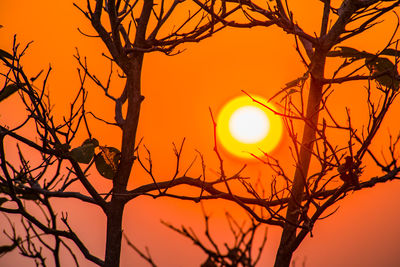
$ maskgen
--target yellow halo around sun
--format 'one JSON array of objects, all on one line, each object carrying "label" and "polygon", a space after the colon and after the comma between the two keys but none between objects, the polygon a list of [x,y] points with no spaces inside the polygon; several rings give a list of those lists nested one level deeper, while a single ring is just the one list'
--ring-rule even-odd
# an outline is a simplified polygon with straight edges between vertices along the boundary
[{"label": "yellow halo around sun", "polygon": [[[279,115],[274,114],[274,112],[258,103],[254,102],[249,96],[242,96],[234,99],[227,103],[221,110],[217,119],[217,126],[216,131],[219,141],[226,150],[237,157],[250,159],[254,158],[251,154],[261,158],[264,154],[263,152],[270,153],[279,143],[282,135],[283,129],[282,121]],[[277,110],[274,106],[261,97],[255,96],[251,97],[267,106],[273,110]]]}]

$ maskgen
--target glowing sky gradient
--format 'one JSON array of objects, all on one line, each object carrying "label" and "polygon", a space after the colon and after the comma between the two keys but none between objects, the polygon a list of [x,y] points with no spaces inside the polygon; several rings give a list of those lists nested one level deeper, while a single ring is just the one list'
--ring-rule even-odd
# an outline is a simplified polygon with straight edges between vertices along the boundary
[{"label": "glowing sky gradient", "polygon": [[[170,175],[174,166],[167,160],[173,156],[171,142],[179,143],[186,136],[184,163],[189,164],[196,155],[196,149],[203,153],[211,173],[217,170],[218,162],[213,150],[213,130],[208,108],[217,114],[229,100],[243,96],[241,90],[269,99],[288,82],[303,75],[304,68],[295,50],[293,38],[275,28],[266,29],[259,27],[249,30],[227,29],[198,44],[185,45],[186,51],[178,56],[168,57],[158,53],[146,55],[143,73],[143,93],[146,97],[143,103],[138,135],[151,150],[157,173],[160,177]],[[90,39],[79,34],[77,27],[89,34],[95,33],[78,10],[67,0],[60,1],[0,0],[0,24],[4,26],[0,31],[0,44],[2,49],[11,49],[13,35],[17,34],[18,40],[23,43],[35,40],[23,63],[27,72],[36,74],[51,63],[53,70],[48,86],[56,115],[60,118],[73,98],[78,87],[77,64],[73,57],[77,46],[81,54],[87,56],[89,65],[102,79],[106,79],[110,63],[100,56],[105,47],[96,38]],[[313,232],[314,238],[307,237],[293,257],[299,267],[305,259],[307,267],[355,267],[400,266],[400,258],[398,242],[400,235],[400,182],[392,182],[352,194],[340,203],[340,208],[334,215],[318,223]],[[192,203],[168,199],[154,199],[142,197],[129,204],[124,219],[124,231],[139,248],[148,246],[155,261],[161,266],[192,266],[204,260],[205,256],[187,240],[179,236],[160,224],[160,218],[176,225],[190,225],[200,233],[204,231],[200,206]],[[101,211],[92,209],[75,201],[65,202],[57,201],[57,207],[61,210],[68,210],[72,226],[82,235],[94,254],[102,256],[105,242],[105,219]],[[397,20],[390,14],[387,21],[378,25],[371,31],[347,44],[359,46],[361,50],[376,51],[382,48],[390,35]],[[337,106],[341,116],[345,119],[344,105],[349,106],[355,118],[362,118],[366,111],[360,108],[359,83],[340,85],[331,99]],[[241,209],[231,203],[214,201],[205,203],[206,209],[212,212],[213,230],[221,243],[228,238],[228,227],[224,220],[224,211],[228,210],[245,221],[246,216]],[[308,32],[319,31],[318,17],[310,14],[319,14],[322,7],[321,1],[291,1],[296,21]],[[88,83],[88,109],[106,119],[113,120],[113,105],[94,84]],[[384,123],[376,146],[384,148],[388,143],[388,131],[396,136],[400,129],[398,118],[400,106],[397,102]],[[120,132],[93,119],[91,123],[97,138],[110,146],[119,146]],[[279,228],[269,227],[267,244],[259,266],[272,266],[280,236]],[[12,97],[0,105],[0,120],[10,122],[21,119],[17,106],[19,102],[16,97]],[[287,149],[289,142],[284,133],[283,139],[273,152],[275,157],[280,158],[287,168],[293,168],[290,153]],[[127,247],[124,242],[121,266],[147,266],[142,259]],[[7,267],[16,266],[31,262],[14,253],[0,258],[0,266]],[[250,161],[247,174],[253,177],[270,177],[263,164]],[[237,157],[232,157],[229,152],[223,152],[226,166],[234,174],[244,163]],[[106,191],[111,182],[94,174],[90,178],[101,190]],[[150,181],[136,166],[134,170],[141,178],[131,182],[131,187]],[[114,83],[115,93],[119,92],[120,84]],[[95,266],[83,260],[81,266]],[[9,241],[0,235],[0,244]],[[9,110],[13,111],[11,116],[2,114]],[[8,225],[3,216],[0,225]],[[86,1],[76,1],[83,6]]]}]

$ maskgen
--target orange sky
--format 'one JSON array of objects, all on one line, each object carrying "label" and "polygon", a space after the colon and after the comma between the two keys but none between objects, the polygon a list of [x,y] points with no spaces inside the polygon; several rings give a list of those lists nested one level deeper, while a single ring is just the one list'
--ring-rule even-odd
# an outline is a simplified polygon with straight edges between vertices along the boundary
[{"label": "orange sky", "polygon": [[[242,94],[241,90],[268,98],[274,94],[286,83],[302,75],[303,67],[295,51],[292,38],[275,28],[259,28],[248,30],[227,29],[200,43],[183,46],[188,49],[178,56],[170,57],[157,53],[146,55],[143,73],[143,93],[146,98],[143,102],[138,137],[144,136],[144,142],[152,152],[156,173],[163,179],[167,179],[175,166],[168,160],[173,157],[172,142],[179,143],[186,136],[186,142],[184,164],[188,164],[195,155],[195,148],[203,153],[208,169],[217,169],[216,155],[212,152],[213,146],[212,126],[208,108],[217,114],[222,105],[234,97]],[[24,61],[25,70],[32,75],[51,64],[53,68],[49,88],[56,114],[62,114],[78,88],[77,64],[73,56],[77,46],[82,56],[87,56],[89,67],[105,78],[109,65],[100,55],[104,48],[100,40],[89,39],[78,33],[77,26],[87,33],[93,33],[88,23],[70,1],[58,1],[0,0],[0,24],[4,26],[0,31],[0,48],[10,50],[13,36],[16,32],[19,42],[35,41]],[[293,257],[300,263],[305,259],[307,267],[362,266],[399,266],[398,241],[400,237],[398,208],[400,185],[397,181],[352,194],[340,204],[341,208],[335,215],[317,224],[313,232],[315,238],[306,238]],[[124,220],[124,231],[138,247],[148,246],[156,262],[161,266],[193,266],[205,259],[204,255],[188,241],[159,224],[160,219],[179,225],[191,225],[201,233],[203,226],[200,206],[192,203],[167,199],[159,200],[140,198],[128,204]],[[78,228],[95,254],[103,257],[105,219],[99,210],[84,208],[78,204],[58,202],[60,208],[70,210],[71,225]],[[387,22],[377,26],[374,31],[351,42],[372,53],[381,48],[394,27],[395,17],[390,15]],[[297,22],[310,32],[319,30],[318,17],[309,15],[321,11],[321,1],[303,1],[297,6],[293,3]],[[330,101],[339,107],[349,106],[354,117],[362,117],[365,110],[360,107],[357,84],[351,84],[351,90],[341,85]],[[220,233],[218,240],[223,241],[227,233],[223,210],[230,209],[240,218],[245,218],[244,213],[231,203],[215,202],[206,202],[206,208],[212,211],[215,231]],[[89,96],[88,109],[106,119],[113,119],[113,106],[93,84],[88,83]],[[95,137],[106,145],[119,147],[120,132],[93,120],[91,124],[96,131]],[[259,266],[272,266],[279,238],[279,230],[270,226],[268,241]],[[387,130],[396,135],[400,127],[394,123],[400,111],[400,105],[396,104],[383,125],[378,147],[387,144]],[[11,123],[19,118],[15,108],[18,99],[14,96],[0,105],[0,119]],[[146,266],[144,262],[124,245],[121,266]],[[242,161],[225,154],[227,169],[233,173],[241,166]],[[286,149],[289,140],[284,139],[273,155],[289,160],[290,154]],[[15,260],[25,261],[14,254],[0,258],[0,266],[15,266]],[[254,176],[265,172],[265,166],[252,162],[247,173]],[[100,188],[106,190],[110,182],[94,174],[92,180]],[[133,181],[131,186],[151,180],[142,177],[137,181]],[[82,266],[94,266],[86,261],[82,261]],[[12,108],[14,117],[5,116]],[[5,239],[0,237],[1,244]]]}]

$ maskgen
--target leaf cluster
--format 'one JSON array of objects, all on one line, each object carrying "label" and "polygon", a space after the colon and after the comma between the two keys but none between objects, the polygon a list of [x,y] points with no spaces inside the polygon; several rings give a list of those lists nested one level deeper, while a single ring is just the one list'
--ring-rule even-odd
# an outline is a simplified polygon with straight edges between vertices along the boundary
[{"label": "leaf cluster", "polygon": [[368,52],[356,50],[355,48],[343,46],[339,46],[334,50],[329,52],[327,56],[330,57],[339,57],[347,59],[351,62],[363,59],[365,65],[370,72],[372,78],[378,82],[379,84],[388,88],[393,88],[394,90],[398,90],[400,85],[400,77],[397,69],[396,64],[386,57],[382,56],[391,56],[399,59],[400,54],[400,50],[390,48],[386,48],[376,55]]}]

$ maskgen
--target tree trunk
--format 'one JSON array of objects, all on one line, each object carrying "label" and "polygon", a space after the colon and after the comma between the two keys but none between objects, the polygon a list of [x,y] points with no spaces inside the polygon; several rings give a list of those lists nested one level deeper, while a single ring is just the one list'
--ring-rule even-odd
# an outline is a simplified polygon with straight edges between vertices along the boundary
[{"label": "tree trunk", "polygon": [[107,228],[106,249],[105,262],[104,267],[118,267],[120,262],[120,258],[122,235],[122,220],[125,203],[118,201],[112,201],[110,206],[109,212],[107,215]]},{"label": "tree trunk", "polygon": [[274,267],[289,267],[290,265],[291,260],[293,252],[286,250],[281,249],[282,241],[276,256]]},{"label": "tree trunk", "polygon": [[122,235],[122,223],[124,208],[126,203],[124,197],[135,157],[134,157],[136,142],[136,136],[139,119],[141,103],[143,100],[141,93],[141,74],[143,58],[143,53],[138,53],[132,59],[127,75],[126,85],[128,105],[126,117],[123,127],[123,132],[121,148],[121,157],[118,169],[113,181],[112,199],[107,208],[107,233],[106,242],[105,267],[118,267],[120,264],[120,259]]},{"label": "tree trunk", "polygon": [[300,210],[302,201],[312,153],[313,145],[315,140],[318,121],[320,104],[322,99],[322,92],[323,86],[321,82],[320,82],[324,75],[325,60],[326,56],[323,52],[316,50],[312,60],[310,72],[311,76],[311,80],[306,113],[306,121],[304,127],[299,159],[296,167],[290,201],[289,200],[286,216],[286,222],[283,229],[280,245],[277,254],[274,267],[289,267],[293,253],[297,247],[295,244],[297,229],[300,222]]}]

